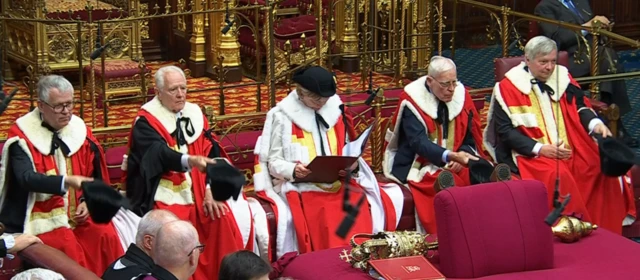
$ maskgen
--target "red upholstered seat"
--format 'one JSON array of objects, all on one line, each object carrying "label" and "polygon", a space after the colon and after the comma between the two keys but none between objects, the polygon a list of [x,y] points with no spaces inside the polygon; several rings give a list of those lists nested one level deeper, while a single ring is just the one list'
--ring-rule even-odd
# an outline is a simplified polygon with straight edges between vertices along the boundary
[{"label": "red upholstered seat", "polygon": [[281,39],[294,39],[299,37],[300,35],[305,34],[305,36],[310,36],[315,34],[316,30],[316,18],[312,15],[302,15],[297,17],[285,18],[278,20],[275,25],[274,32],[275,37]]},{"label": "red upholstered seat", "polygon": [[[632,167],[630,171],[631,181],[632,186],[636,205],[637,213],[640,213],[640,167],[636,165]],[[640,221],[636,220],[634,223],[628,226],[623,227],[622,235],[629,238],[640,238]]]},{"label": "red upholstered seat", "polygon": [[225,150],[236,167],[242,170],[250,170],[251,174],[253,174],[254,164],[254,156],[253,152],[257,139],[261,135],[262,131],[243,131],[245,132],[233,133],[228,134],[220,139],[221,146]]},{"label": "red upholstered seat", "polygon": [[112,184],[116,184],[121,183],[122,174],[123,172],[121,166],[123,161],[123,157],[127,152],[127,146],[121,146],[117,147],[110,148],[105,150],[105,158],[108,170],[110,180]]},{"label": "red upholstered seat", "polygon": [[[94,72],[97,78],[102,78],[103,76],[108,79],[133,77],[134,76],[141,73],[138,62],[129,60],[110,60],[105,62],[104,73],[103,73],[101,64],[99,63],[94,64]],[[84,67],[85,74],[89,74],[91,69],[90,64]],[[148,73],[152,70],[147,66],[145,69],[145,73]]]},{"label": "red upholstered seat", "polygon": [[[499,58],[495,59],[494,64],[495,81],[498,82],[502,80],[507,72],[512,68],[524,61],[524,56],[519,56],[515,57],[507,57]],[[560,51],[558,57],[557,63],[563,66],[568,67],[569,61],[569,54],[565,51]],[[605,110],[609,107],[607,104],[598,100],[592,99],[590,101],[593,108],[599,111]]]},{"label": "red upholstered seat", "polygon": [[440,271],[448,278],[473,278],[505,273],[545,269],[552,269],[554,260],[553,237],[550,227],[543,222],[549,212],[546,187],[539,181],[525,180],[484,184],[461,188],[450,188],[440,192],[435,196],[434,205],[438,230]]}]

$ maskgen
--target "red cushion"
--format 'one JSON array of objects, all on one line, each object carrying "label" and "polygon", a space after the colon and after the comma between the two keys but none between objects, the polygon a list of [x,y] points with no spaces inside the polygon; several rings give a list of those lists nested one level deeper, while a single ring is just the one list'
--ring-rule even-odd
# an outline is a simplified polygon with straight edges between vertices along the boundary
[{"label": "red cushion", "polygon": [[316,30],[316,18],[312,15],[302,15],[300,16],[280,19],[276,22],[275,27],[274,34],[276,38],[285,39],[290,39],[300,37],[304,33],[308,37],[315,34]]},{"label": "red cushion", "polygon": [[[140,72],[139,63],[134,61],[128,60],[112,60],[110,61],[105,61],[105,78],[129,78],[141,73]],[[94,65],[94,72],[97,77],[102,77],[102,65],[98,63]],[[90,65],[84,67],[84,73],[89,74],[91,69]],[[148,65],[145,69],[145,74],[151,71]]]},{"label": "red cushion", "polygon": [[5,144],[5,142],[0,142],[0,156],[2,156],[3,149]]},{"label": "red cushion", "polygon": [[540,182],[526,180],[484,184],[470,187],[450,188],[440,192],[435,196],[434,205],[438,228],[437,233],[439,240],[440,270],[448,278],[472,278],[504,273],[552,268],[554,260],[553,237],[550,227],[543,222],[549,212],[546,187]]},{"label": "red cushion", "polygon": [[[525,59],[524,56],[518,56],[516,57],[504,57],[495,59],[494,63],[494,67],[495,81],[498,82],[502,80],[507,72],[514,67],[521,63]],[[560,51],[557,64],[568,67],[569,57],[568,53],[565,51]]]},{"label": "red cushion", "polygon": [[123,161],[123,157],[127,152],[127,147],[125,146],[116,147],[110,148],[105,151],[105,159],[108,167],[109,177],[112,184],[120,183],[122,176],[122,172],[121,165]]},{"label": "red cushion", "polygon": [[254,156],[253,152],[257,139],[261,135],[262,131],[244,131],[246,132],[230,133],[220,139],[221,145],[228,155],[236,167],[242,170],[248,170],[252,175],[254,167]]}]

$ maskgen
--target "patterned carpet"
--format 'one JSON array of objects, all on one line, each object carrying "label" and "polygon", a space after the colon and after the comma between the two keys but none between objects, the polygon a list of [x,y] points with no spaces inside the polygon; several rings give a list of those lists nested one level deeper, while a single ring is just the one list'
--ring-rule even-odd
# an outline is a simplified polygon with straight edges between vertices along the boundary
[{"label": "patterned carpet", "polygon": [[[268,88],[263,85],[246,85],[256,82],[245,77],[242,81],[235,83],[226,83],[230,88],[224,90],[225,114],[239,114],[257,111],[258,104],[256,96],[260,92],[260,111],[268,111]],[[187,97],[189,101],[202,105],[212,105],[215,109],[215,114],[220,115],[220,94],[219,83],[208,78],[188,78],[188,84],[189,92]],[[144,101],[140,99],[108,105],[108,126],[127,125],[131,123]],[[13,100],[6,112],[0,118],[0,139],[5,139],[7,130],[18,117],[29,111],[30,102],[22,100]],[[368,83],[361,83],[361,75],[350,75],[336,70],[339,92],[357,92],[366,90]],[[379,74],[373,74],[373,82],[377,87],[390,88],[397,87],[392,77]],[[4,85],[4,91],[9,92],[16,86],[20,89],[14,98],[23,99],[30,97],[26,88],[22,83],[6,81]],[[84,121],[91,126],[92,114],[91,101],[84,101]],[[276,101],[281,100],[291,89],[286,85],[278,85],[276,92]],[[104,114],[102,109],[96,109],[96,127],[105,127]],[[152,74],[161,67],[172,63],[150,62],[149,66],[152,70]],[[80,102],[75,105],[75,114],[80,114]],[[76,100],[80,100],[80,91],[76,88]]]}]

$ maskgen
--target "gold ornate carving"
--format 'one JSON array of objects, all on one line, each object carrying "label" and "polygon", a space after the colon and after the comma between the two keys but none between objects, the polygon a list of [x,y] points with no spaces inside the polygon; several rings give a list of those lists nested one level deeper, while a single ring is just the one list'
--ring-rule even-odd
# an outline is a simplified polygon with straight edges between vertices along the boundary
[{"label": "gold ornate carving", "polygon": [[[141,39],[149,39],[149,21],[147,20],[143,20],[141,21],[140,22],[140,35]],[[140,16],[144,17],[149,15],[149,8],[147,3],[140,3]]]},{"label": "gold ornate carving", "polygon": [[589,235],[599,227],[597,225],[582,221],[577,218],[569,216],[562,216],[558,221],[555,226],[552,227],[552,231],[555,236],[565,243],[572,243],[577,241],[584,237]]},{"label": "gold ornate carving", "polygon": [[[412,231],[397,231],[395,232],[382,232],[375,234],[355,234],[351,239],[352,250],[348,256],[345,251],[340,258],[349,263],[355,268],[368,272],[370,268],[369,264],[369,260],[384,259],[410,256],[425,255],[430,251],[438,248],[438,241],[430,242],[426,240],[429,236]],[[359,245],[354,239],[370,238]]]}]

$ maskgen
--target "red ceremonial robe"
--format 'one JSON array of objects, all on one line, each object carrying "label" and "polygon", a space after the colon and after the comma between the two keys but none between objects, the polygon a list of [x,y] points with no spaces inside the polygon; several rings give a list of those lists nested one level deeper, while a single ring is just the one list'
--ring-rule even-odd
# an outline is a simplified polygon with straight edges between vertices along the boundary
[{"label": "red ceremonial robe", "polygon": [[[84,224],[76,225],[72,220],[82,194],[81,190],[69,189],[67,193],[63,196],[39,193],[30,193],[27,204],[27,214],[24,227],[24,232],[36,235],[46,244],[63,252],[83,266],[97,274],[102,274],[111,263],[124,254],[119,238],[113,224],[94,224],[90,216]],[[40,111],[36,109],[17,120],[15,124],[10,128],[7,142],[5,148],[16,142],[31,159],[34,165],[34,171],[49,175],[80,175],[92,178],[96,172],[101,175],[104,182],[109,184],[109,180],[105,160],[102,149],[90,130],[80,118],[73,116],[69,124],[58,132],[61,139],[70,149],[69,157],[65,157],[59,148],[54,154],[50,155],[52,133],[41,125]],[[93,163],[97,152],[100,157],[100,170],[94,170]],[[8,161],[9,154],[4,150],[2,166],[5,166]],[[5,175],[3,171],[0,187],[4,190],[4,182]]]},{"label": "red ceremonial robe", "polygon": [[[431,141],[451,151],[458,151],[462,145],[469,126],[472,126],[471,130],[477,148],[482,147],[482,135],[480,119],[472,99],[462,83],[458,83],[455,89],[452,101],[446,103],[449,111],[448,139],[443,139],[442,126],[436,122],[439,100],[425,87],[426,75],[407,85],[401,95],[398,107],[392,118],[387,132],[383,162],[383,172],[386,177],[400,183],[399,179],[392,175],[391,171],[397,149],[401,126],[401,120],[404,110],[410,110],[424,126]],[[427,233],[437,233],[433,203],[435,194],[434,183],[443,169],[430,163],[423,157],[417,155],[407,177],[407,184],[410,188],[414,198],[418,221]],[[466,186],[470,185],[468,168],[464,168],[459,173],[454,174],[455,186]],[[472,114],[472,123],[468,123],[470,114]]]},{"label": "red ceremonial robe", "polygon": [[[555,72],[546,83],[557,93],[550,97],[545,93],[541,93],[539,87],[532,87],[531,81],[534,77],[524,69],[524,62],[506,73],[505,78],[495,86],[489,115],[490,119],[494,106],[500,106],[509,116],[514,126],[524,135],[533,139],[542,144],[555,144],[558,138],[573,152],[569,160],[558,160],[542,157],[527,157],[512,151],[522,179],[536,179],[542,181],[548,188],[549,205],[552,206],[556,176],[560,175],[560,196],[571,194],[571,199],[563,214],[575,213],[583,216],[585,220],[595,223],[602,227],[620,234],[623,220],[627,211],[623,194],[625,181],[618,177],[609,177],[602,174],[597,143],[588,134],[581,123],[576,102],[568,102],[565,91],[569,83],[579,86],[564,66],[557,66]],[[493,143],[488,139],[493,139],[488,125],[485,136],[485,148],[493,154]],[[583,102],[590,108],[589,100],[585,97]]]},{"label": "red ceremonial robe", "polygon": [[[302,253],[329,248],[348,245],[348,238],[356,233],[372,232],[373,219],[384,219],[384,230],[394,230],[396,225],[395,207],[387,194],[380,189],[373,173],[363,160],[359,160],[361,173],[368,178],[366,186],[360,184],[362,179],[351,179],[349,186],[352,190],[350,197],[351,203],[355,205],[362,194],[367,192],[367,197],[353,226],[347,234],[347,238],[343,239],[336,235],[337,228],[344,217],[343,204],[344,181],[337,181],[332,184],[306,183],[294,183],[292,177],[293,169],[282,174],[277,174],[276,170],[293,168],[295,162],[310,163],[321,151],[321,138],[326,155],[343,155],[343,149],[347,135],[354,136],[353,126],[349,117],[341,112],[339,108],[342,103],[337,95],[330,98],[323,108],[318,111],[329,126],[328,130],[322,127],[322,133],[318,133],[313,110],[305,106],[298,100],[297,93],[293,91],[268,113],[262,135],[256,145],[256,163],[254,177],[255,190],[258,196],[270,203],[276,215],[278,225],[276,231],[269,234],[276,234],[276,256],[281,256],[287,252],[296,251]],[[282,149],[282,160],[268,164],[271,152],[275,149]],[[384,217],[372,217],[373,208],[378,213],[382,213]],[[279,135],[277,143],[271,143],[274,135]],[[268,248],[272,254],[275,248]]]},{"label": "red ceremonial robe", "polygon": [[[220,263],[225,255],[240,250],[254,250],[254,230],[251,211],[244,195],[236,201],[230,200],[225,202],[230,211],[220,218],[213,219],[204,215],[204,210],[203,206],[206,188],[206,175],[195,168],[188,172],[167,172],[162,176],[154,194],[155,204],[155,209],[165,209],[171,211],[181,219],[191,221],[198,231],[201,243],[206,245],[199,259],[199,265],[192,279],[217,279]],[[205,136],[210,126],[205,116],[197,105],[187,102],[182,112],[184,117],[189,117],[196,133],[192,136],[185,135],[187,142],[186,146],[179,147],[176,140],[171,134],[175,129],[175,114],[164,108],[158,99],[154,98],[143,106],[138,114],[138,118],[145,118],[153,129],[164,139],[169,147],[182,153],[192,155],[209,156],[213,145],[212,141]],[[226,152],[220,147],[220,156],[228,160]],[[216,135],[211,134],[212,140],[219,145]],[[130,135],[130,148],[132,138]]]}]

